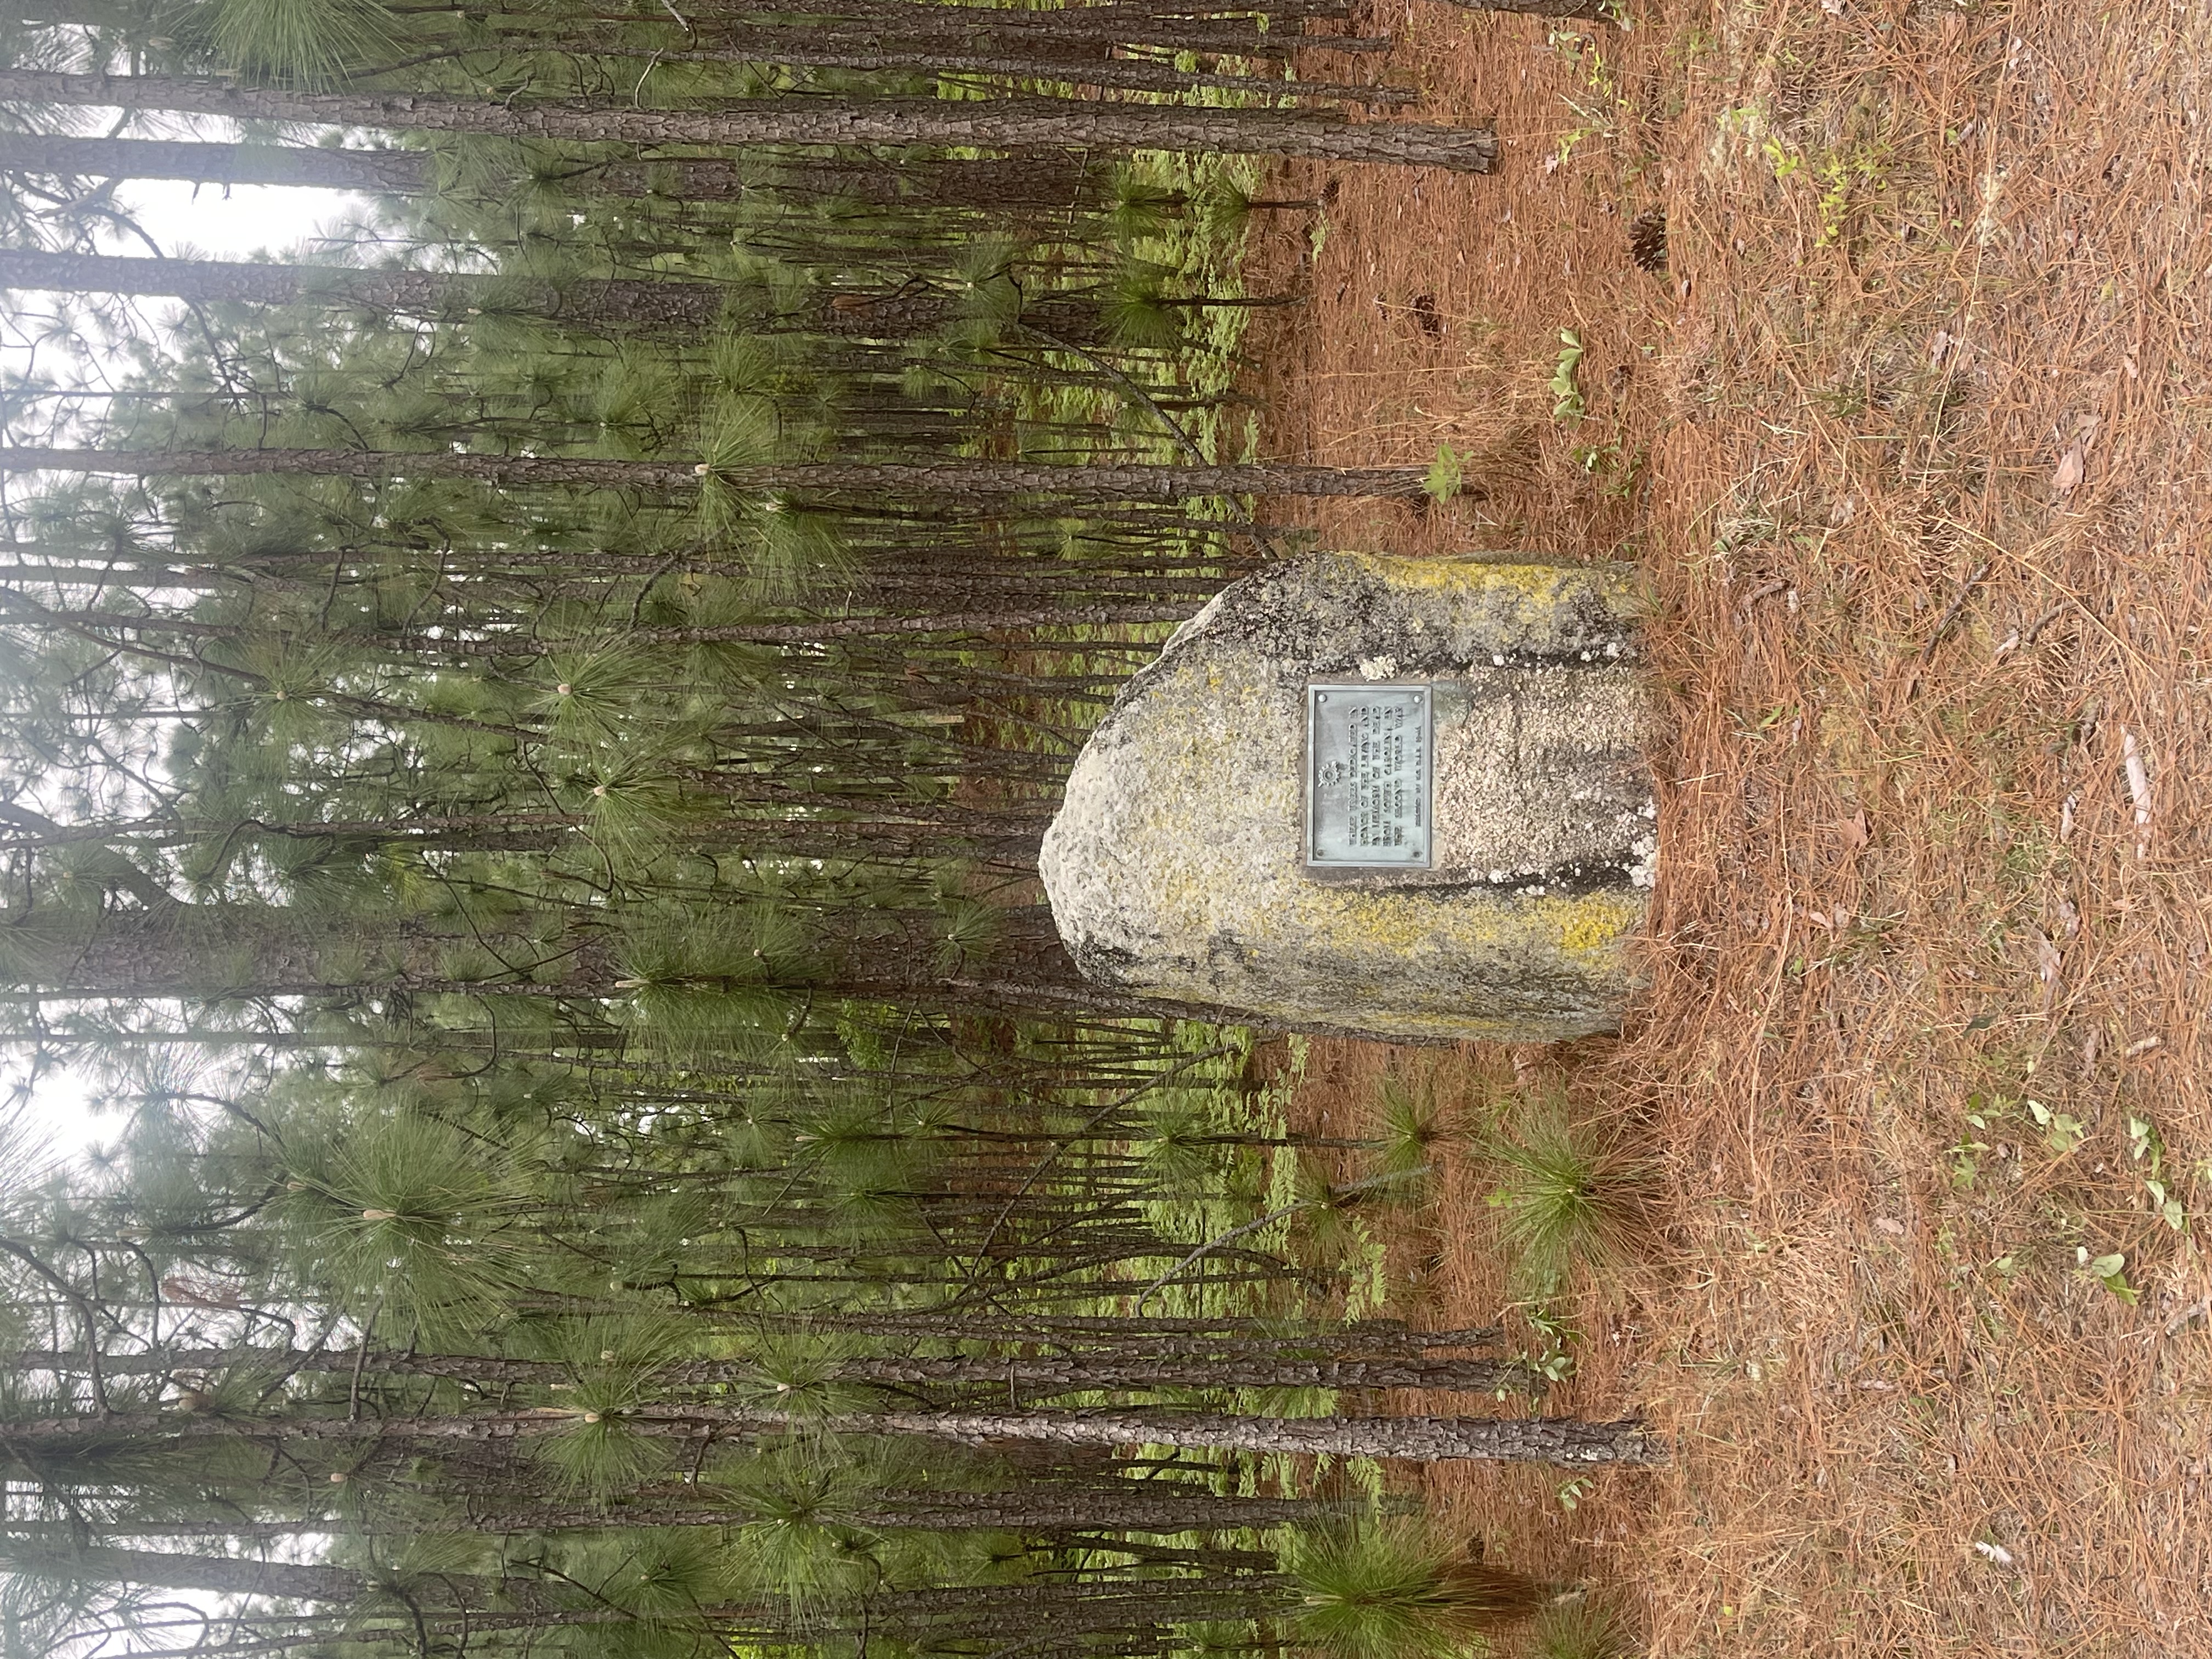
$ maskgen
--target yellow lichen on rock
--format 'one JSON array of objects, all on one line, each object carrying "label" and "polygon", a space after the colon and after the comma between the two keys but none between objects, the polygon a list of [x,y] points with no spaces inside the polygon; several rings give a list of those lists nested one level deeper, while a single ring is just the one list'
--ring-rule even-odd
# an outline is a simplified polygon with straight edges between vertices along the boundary
[{"label": "yellow lichen on rock", "polygon": [[1642,925],[1646,909],[1642,902],[1609,892],[1596,892],[1566,900],[1547,902],[1564,912],[1559,933],[1560,948],[1571,956],[1590,959],[1617,949],[1622,941]]}]

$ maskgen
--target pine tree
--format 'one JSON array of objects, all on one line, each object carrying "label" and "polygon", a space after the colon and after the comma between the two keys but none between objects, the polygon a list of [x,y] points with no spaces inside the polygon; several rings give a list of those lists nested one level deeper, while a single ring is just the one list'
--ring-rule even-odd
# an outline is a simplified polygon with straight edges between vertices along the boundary
[{"label": "pine tree", "polygon": [[754,494],[795,493],[903,498],[1037,495],[1080,501],[1170,501],[1204,495],[1408,496],[1419,494],[1419,468],[1327,468],[1282,464],[1231,465],[1122,464],[1029,465],[955,459],[934,462],[799,461],[747,465],[655,462],[584,456],[556,457],[455,452],[255,449],[140,451],[64,449],[21,445],[0,449],[0,471],[84,472],[130,477],[251,476],[452,478],[501,489],[551,485],[605,489],[690,490],[703,477],[726,489]]},{"label": "pine tree", "polygon": [[293,123],[591,143],[621,143],[706,146],[926,144],[1000,149],[1178,149],[1434,167],[1478,173],[1492,170],[1498,150],[1495,135],[1486,128],[1456,129],[1386,122],[1345,123],[1297,111],[1127,104],[1020,96],[963,101],[897,98],[723,100],[710,109],[647,109],[614,101],[483,100],[439,94],[309,93],[180,76],[77,75],[27,70],[0,70],[0,100],[59,106],[89,105],[226,117],[246,122]]}]

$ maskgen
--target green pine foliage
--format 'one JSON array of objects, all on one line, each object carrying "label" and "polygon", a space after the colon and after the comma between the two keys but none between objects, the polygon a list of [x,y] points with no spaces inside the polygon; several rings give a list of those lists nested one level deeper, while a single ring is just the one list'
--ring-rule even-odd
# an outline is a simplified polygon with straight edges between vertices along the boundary
[{"label": "green pine foliage", "polygon": [[319,88],[337,83],[353,73],[372,68],[392,52],[399,40],[397,18],[376,0],[217,0],[193,10],[213,13],[204,21],[209,44],[219,59],[283,83]]},{"label": "green pine foliage", "polygon": [[1449,1659],[1484,1650],[1484,1634],[1528,1615],[1541,1592],[1533,1583],[1456,1557],[1418,1528],[1386,1522],[1321,1532],[1298,1541],[1288,1562],[1302,1597],[1292,1623],[1304,1640],[1337,1659]]},{"label": "green pine foliage", "polygon": [[1638,1650],[1618,1611],[1601,1603],[1583,1600],[1548,1607],[1538,1616],[1531,1633],[1531,1650],[1534,1659],[1627,1659]]},{"label": "green pine foliage", "polygon": [[1575,1121],[1563,1097],[1544,1092],[1526,1100],[1482,1144],[1498,1176],[1488,1198],[1519,1289],[1537,1299],[1557,1294],[1571,1271],[1579,1267],[1602,1279],[1619,1275],[1649,1240],[1651,1179],[1647,1164],[1598,1128]]}]

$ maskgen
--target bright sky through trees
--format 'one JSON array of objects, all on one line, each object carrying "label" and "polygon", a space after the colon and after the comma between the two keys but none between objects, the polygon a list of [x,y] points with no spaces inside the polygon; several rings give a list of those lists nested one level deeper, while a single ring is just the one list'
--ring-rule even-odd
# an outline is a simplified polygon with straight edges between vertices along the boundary
[{"label": "bright sky through trees", "polygon": [[[208,258],[246,259],[260,252],[283,252],[313,237],[320,228],[361,203],[359,198],[311,189],[243,185],[227,190],[178,181],[133,180],[118,189],[118,199],[137,222],[158,243],[165,255],[177,257],[187,246]],[[146,250],[118,246],[115,251],[138,253]]]},{"label": "bright sky through trees", "polygon": [[[116,191],[117,204],[170,258],[190,252],[213,258],[243,259],[288,252],[366,203],[358,198],[313,189],[242,186],[225,189],[177,181],[135,179],[124,182]],[[96,1112],[87,1082],[72,1071],[47,1072],[23,1096],[31,1123],[57,1153],[75,1155],[112,1132],[120,1124]],[[9,325],[0,337],[0,360],[20,368],[24,352],[14,325],[17,313],[12,296],[4,311]],[[21,1054],[0,1054],[0,1091],[11,1094],[24,1084]],[[136,239],[112,228],[100,239],[107,251],[138,257],[152,252]],[[162,315],[167,302],[152,302],[150,314]]]}]

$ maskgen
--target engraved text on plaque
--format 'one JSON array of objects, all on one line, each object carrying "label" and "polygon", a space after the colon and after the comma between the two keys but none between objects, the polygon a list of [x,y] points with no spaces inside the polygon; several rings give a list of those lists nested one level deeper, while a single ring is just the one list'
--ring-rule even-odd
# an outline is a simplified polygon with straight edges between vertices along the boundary
[{"label": "engraved text on plaque", "polygon": [[1431,797],[1432,752],[1430,689],[1425,685],[1313,684],[1307,689],[1306,855],[1310,866],[1427,867],[1431,860]]}]

